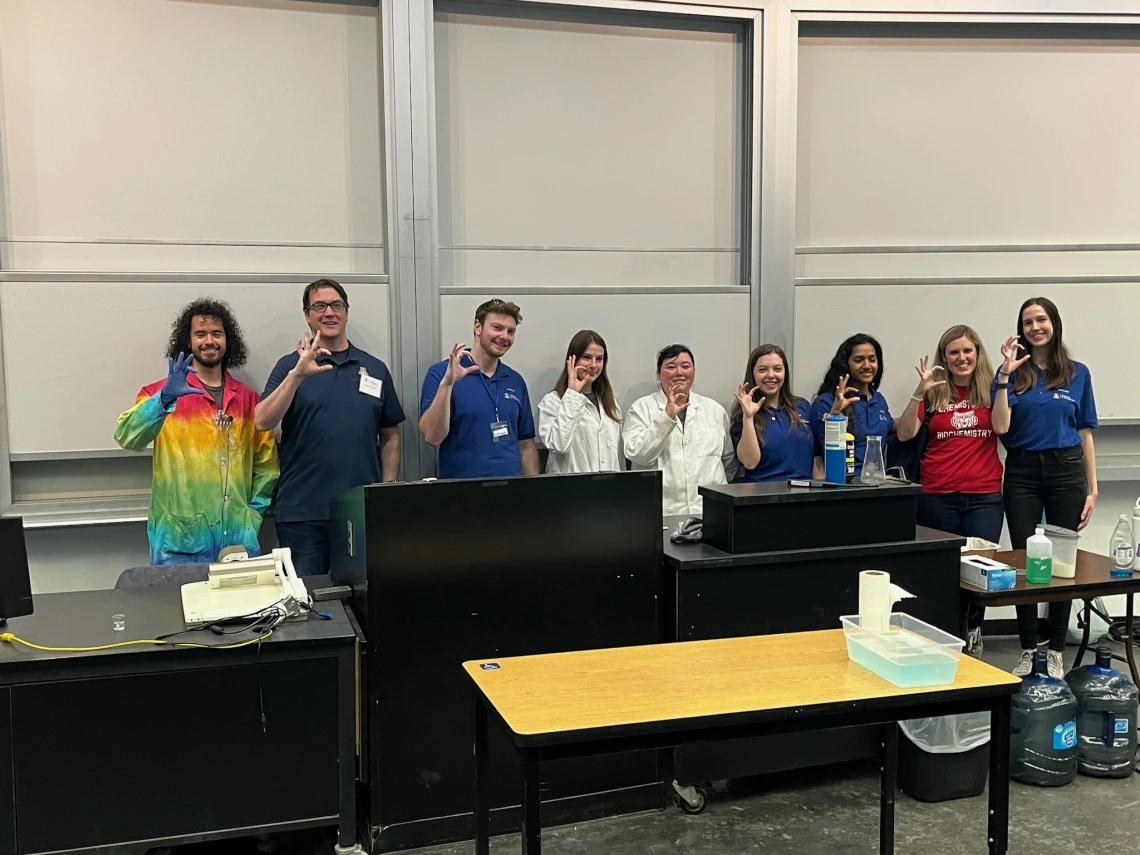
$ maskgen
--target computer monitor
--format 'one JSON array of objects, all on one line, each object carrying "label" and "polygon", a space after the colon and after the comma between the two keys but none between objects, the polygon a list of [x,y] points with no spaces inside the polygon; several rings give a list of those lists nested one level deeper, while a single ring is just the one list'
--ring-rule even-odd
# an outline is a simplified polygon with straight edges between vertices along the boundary
[{"label": "computer monitor", "polygon": [[0,518],[0,626],[5,625],[8,618],[30,615],[34,612],[23,523],[22,517]]}]

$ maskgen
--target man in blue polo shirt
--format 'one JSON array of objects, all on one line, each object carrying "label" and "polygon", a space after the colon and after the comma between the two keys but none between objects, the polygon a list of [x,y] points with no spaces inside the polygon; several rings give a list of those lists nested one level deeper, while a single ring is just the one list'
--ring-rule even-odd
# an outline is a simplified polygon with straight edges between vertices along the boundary
[{"label": "man in blue polo shirt", "polygon": [[345,289],[335,280],[320,279],[305,287],[302,304],[309,329],[294,352],[281,358],[272,372],[255,412],[255,424],[260,430],[282,429],[279,450],[281,475],[273,508],[280,545],[289,547],[299,575],[327,574],[329,563],[329,500],[354,486],[397,479],[400,459],[399,425],[405,419],[387,366],[379,359],[353,346],[347,338],[348,300]]},{"label": "man in blue polo shirt", "polygon": [[425,377],[420,400],[421,417],[419,427],[427,443],[438,448],[438,477],[443,478],[481,478],[539,474],[539,460],[534,440],[535,430],[528,392],[524,379],[500,360],[513,344],[517,326],[522,320],[519,307],[513,303],[495,299],[481,304],[476,311],[474,323],[474,343],[469,350],[463,344],[455,344],[448,358],[432,366]]}]

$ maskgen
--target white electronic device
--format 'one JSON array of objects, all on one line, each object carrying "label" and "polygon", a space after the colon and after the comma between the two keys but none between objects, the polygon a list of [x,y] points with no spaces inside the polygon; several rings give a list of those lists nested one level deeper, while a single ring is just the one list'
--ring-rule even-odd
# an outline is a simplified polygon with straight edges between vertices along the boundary
[{"label": "white electronic device", "polygon": [[261,615],[276,611],[290,618],[304,618],[313,601],[304,583],[296,574],[289,548],[278,548],[266,556],[251,559],[243,553],[226,555],[221,562],[210,564],[207,581],[184,584],[181,588],[185,623],[190,626]]}]

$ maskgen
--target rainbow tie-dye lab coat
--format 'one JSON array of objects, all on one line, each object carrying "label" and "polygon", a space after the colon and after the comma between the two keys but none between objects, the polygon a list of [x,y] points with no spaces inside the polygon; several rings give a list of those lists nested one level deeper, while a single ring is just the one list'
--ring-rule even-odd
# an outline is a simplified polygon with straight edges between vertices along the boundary
[{"label": "rainbow tie-dye lab coat", "polygon": [[[254,410],[259,398],[257,392],[226,374],[221,414],[209,393],[181,397],[170,410],[162,407],[159,396],[164,380],[141,388],[134,406],[120,415],[114,437],[122,448],[141,452],[154,441],[152,489],[148,518],[148,535],[151,565],[214,562],[220,550],[229,545],[243,545],[251,556],[260,554],[258,534],[264,512],[270,503],[279,470],[274,433],[254,428]],[[202,388],[196,374],[188,375],[188,384]]]}]

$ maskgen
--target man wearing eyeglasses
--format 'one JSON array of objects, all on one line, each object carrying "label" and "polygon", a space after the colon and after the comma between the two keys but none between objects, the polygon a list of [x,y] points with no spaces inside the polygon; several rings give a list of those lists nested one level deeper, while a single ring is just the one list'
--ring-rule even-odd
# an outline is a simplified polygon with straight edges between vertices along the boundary
[{"label": "man wearing eyeglasses", "polygon": [[481,304],[476,310],[474,322],[474,343],[469,350],[463,344],[455,344],[448,358],[432,366],[425,377],[420,400],[421,417],[419,427],[427,443],[438,448],[438,474],[440,478],[492,478],[517,475],[536,475],[540,472],[533,417],[527,388],[523,377],[500,360],[514,343],[517,325],[523,320],[519,308],[515,303],[494,299]]},{"label": "man wearing eyeglasses", "polygon": [[115,438],[122,448],[139,452],[154,442],[152,489],[147,523],[151,565],[214,562],[224,547],[241,545],[251,555],[259,555],[258,532],[279,474],[274,435],[254,426],[257,392],[228,373],[246,362],[246,349],[240,328],[226,303],[202,297],[183,308],[174,323],[167,348],[168,378],[141,388],[134,406],[119,417]]},{"label": "man wearing eyeglasses", "polygon": [[317,575],[329,572],[329,504],[332,498],[357,485],[397,480],[400,460],[399,424],[405,420],[389,370],[381,360],[350,344],[347,334],[349,299],[343,285],[331,279],[319,279],[306,287],[301,301],[309,330],[298,343],[296,351],[281,358],[271,374],[255,414],[256,426],[269,431],[281,425],[281,474],[274,510],[279,543],[290,548],[299,575]]}]

